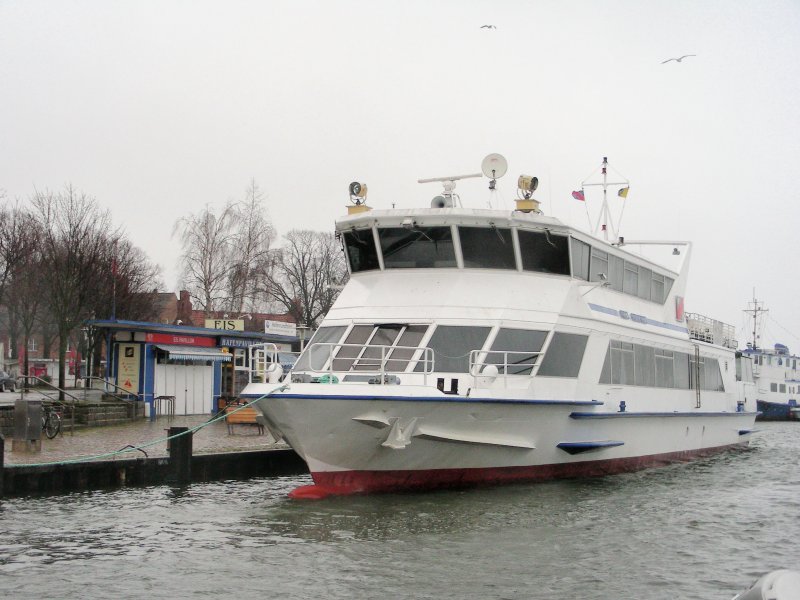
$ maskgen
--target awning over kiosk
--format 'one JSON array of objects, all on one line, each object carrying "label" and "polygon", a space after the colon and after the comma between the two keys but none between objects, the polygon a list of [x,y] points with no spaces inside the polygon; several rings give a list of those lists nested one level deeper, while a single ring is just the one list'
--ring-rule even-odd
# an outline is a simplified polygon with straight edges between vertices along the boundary
[{"label": "awning over kiosk", "polygon": [[206,361],[230,361],[232,357],[230,353],[223,352],[218,348],[211,348],[191,346],[169,345],[156,345],[157,349],[167,352],[171,360]]}]

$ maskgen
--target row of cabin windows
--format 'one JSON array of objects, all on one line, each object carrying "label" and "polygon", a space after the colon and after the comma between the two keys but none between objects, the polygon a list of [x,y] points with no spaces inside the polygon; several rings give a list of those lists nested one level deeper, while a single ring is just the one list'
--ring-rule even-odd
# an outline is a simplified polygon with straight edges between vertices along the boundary
[{"label": "row of cabin windows", "polygon": [[592,282],[606,280],[611,289],[647,300],[662,303],[666,301],[675,280],[655,272],[648,268],[623,259],[579,240],[572,237],[571,241],[573,261],[573,276]]},{"label": "row of cabin windows", "polygon": [[[510,375],[530,375],[537,362],[541,362],[536,375],[576,378],[580,371],[588,336],[555,331],[543,359],[541,353],[548,336],[548,331],[500,328],[490,345],[485,347],[493,328],[486,326],[457,326],[441,325],[436,327],[426,345],[434,352],[435,370],[439,372],[469,373],[469,355],[472,350],[485,350],[483,365],[493,364]],[[696,366],[695,355],[613,340],[609,344],[599,383],[679,389],[696,389],[698,380],[702,390],[725,391],[718,359],[702,356]],[[354,325],[334,353],[331,368],[335,371],[379,371],[382,359],[386,359],[386,372],[424,371],[426,367],[415,350],[420,344],[431,326],[408,324],[380,324],[376,325]],[[342,326],[320,328],[295,366],[294,371],[312,370],[323,371],[328,367],[329,348],[313,344],[338,344],[347,328]]]},{"label": "row of cabin windows", "polygon": [[[498,372],[514,375],[530,375],[535,365],[541,360],[537,375],[576,378],[581,366],[588,336],[559,332],[555,332],[543,360],[540,355],[548,335],[548,331],[500,328],[488,348],[485,347],[493,328],[488,326],[460,326],[438,325],[425,346],[433,351],[435,372],[469,373],[470,352],[483,349],[486,353],[481,365],[498,365]],[[321,327],[310,342],[305,353],[299,358],[293,369],[297,373],[305,370],[324,371],[328,366],[328,360],[331,355],[331,347],[320,344],[341,344],[333,348],[332,371],[379,371],[383,360],[387,372],[423,371],[429,368],[417,350],[431,325],[394,324],[354,325],[342,341],[346,326]]]},{"label": "row of cabin windows", "polygon": [[694,355],[675,351],[665,350],[644,345],[613,340],[610,341],[599,383],[678,389],[697,389],[696,381],[700,381],[700,389],[711,391],[725,391],[718,360],[714,358],[699,357],[699,374]]},{"label": "row of cabin windows", "polygon": [[765,364],[770,365],[785,366],[794,370],[797,370],[797,359],[777,356],[761,355],[753,355],[754,364],[763,365]]},{"label": "row of cabin windows", "polygon": [[[522,270],[562,275],[571,275],[589,281],[607,280],[611,289],[663,304],[666,300],[673,283],[673,279],[589,245],[577,239],[544,231],[517,230],[516,236],[519,245]],[[380,251],[385,269],[410,268],[457,268],[457,260],[452,227],[445,226],[413,228],[377,228]],[[512,228],[456,226],[464,268],[517,269]],[[379,256],[371,228],[344,232],[343,237],[351,272],[356,272],[379,269]],[[570,268],[570,246],[572,254],[572,268]]]},{"label": "row of cabin windows", "polygon": [[[787,389],[786,384],[770,383],[770,391],[773,392],[786,393]],[[797,390],[794,386],[789,386],[789,394],[795,394]]]}]

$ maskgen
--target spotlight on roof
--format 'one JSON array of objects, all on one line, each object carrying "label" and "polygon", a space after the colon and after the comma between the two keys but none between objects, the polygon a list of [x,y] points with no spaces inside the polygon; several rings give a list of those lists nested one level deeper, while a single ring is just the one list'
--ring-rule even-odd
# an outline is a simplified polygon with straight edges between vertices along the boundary
[{"label": "spotlight on roof", "polygon": [[522,199],[527,200],[531,198],[532,194],[538,187],[538,178],[536,177],[525,175],[520,175],[518,179],[518,193]]},{"label": "spotlight on roof", "polygon": [[349,188],[350,199],[354,204],[359,205],[365,202],[366,197],[367,193],[367,185],[356,181],[350,183]]},{"label": "spotlight on roof", "polygon": [[352,206],[348,206],[348,214],[355,214],[370,210],[370,208],[366,205],[367,185],[360,182],[354,181],[349,184],[349,193]]}]

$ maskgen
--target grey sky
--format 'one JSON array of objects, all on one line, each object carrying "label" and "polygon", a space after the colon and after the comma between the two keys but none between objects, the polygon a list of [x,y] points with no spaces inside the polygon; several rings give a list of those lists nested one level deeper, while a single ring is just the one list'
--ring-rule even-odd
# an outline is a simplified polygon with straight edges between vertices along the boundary
[{"label": "grey sky", "polygon": [[[163,269],[168,290],[177,287],[177,242],[169,237],[176,218],[241,195],[253,177],[267,195],[269,213],[280,235],[295,227],[329,231],[347,205],[347,185],[352,179],[368,182],[370,206],[427,206],[439,188],[415,183],[417,178],[478,171],[482,156],[497,151],[509,158],[509,173],[497,186],[510,209],[518,173],[538,175],[544,212],[586,228],[585,208],[569,195],[605,156],[632,182],[621,233],[629,238],[691,239],[695,245],[686,309],[711,315],[742,328],[742,312],[754,289],[772,310],[766,342],[781,341],[800,351],[800,273],[796,263],[800,208],[794,182],[799,161],[800,3],[793,1],[669,1],[295,2],[0,1],[0,187],[12,198],[26,198],[36,189],[58,189],[68,182],[94,196]],[[485,180],[458,184],[466,206],[486,206]],[[695,53],[680,63],[662,60]]]}]

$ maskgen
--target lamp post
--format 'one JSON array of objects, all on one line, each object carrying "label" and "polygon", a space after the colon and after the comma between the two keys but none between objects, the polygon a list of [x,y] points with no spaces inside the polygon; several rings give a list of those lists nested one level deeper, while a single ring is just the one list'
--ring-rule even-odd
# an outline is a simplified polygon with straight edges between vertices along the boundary
[{"label": "lamp post", "polygon": [[304,325],[297,325],[297,329],[299,333],[300,341],[300,352],[302,353],[304,349],[304,344],[306,333],[310,328]]}]

